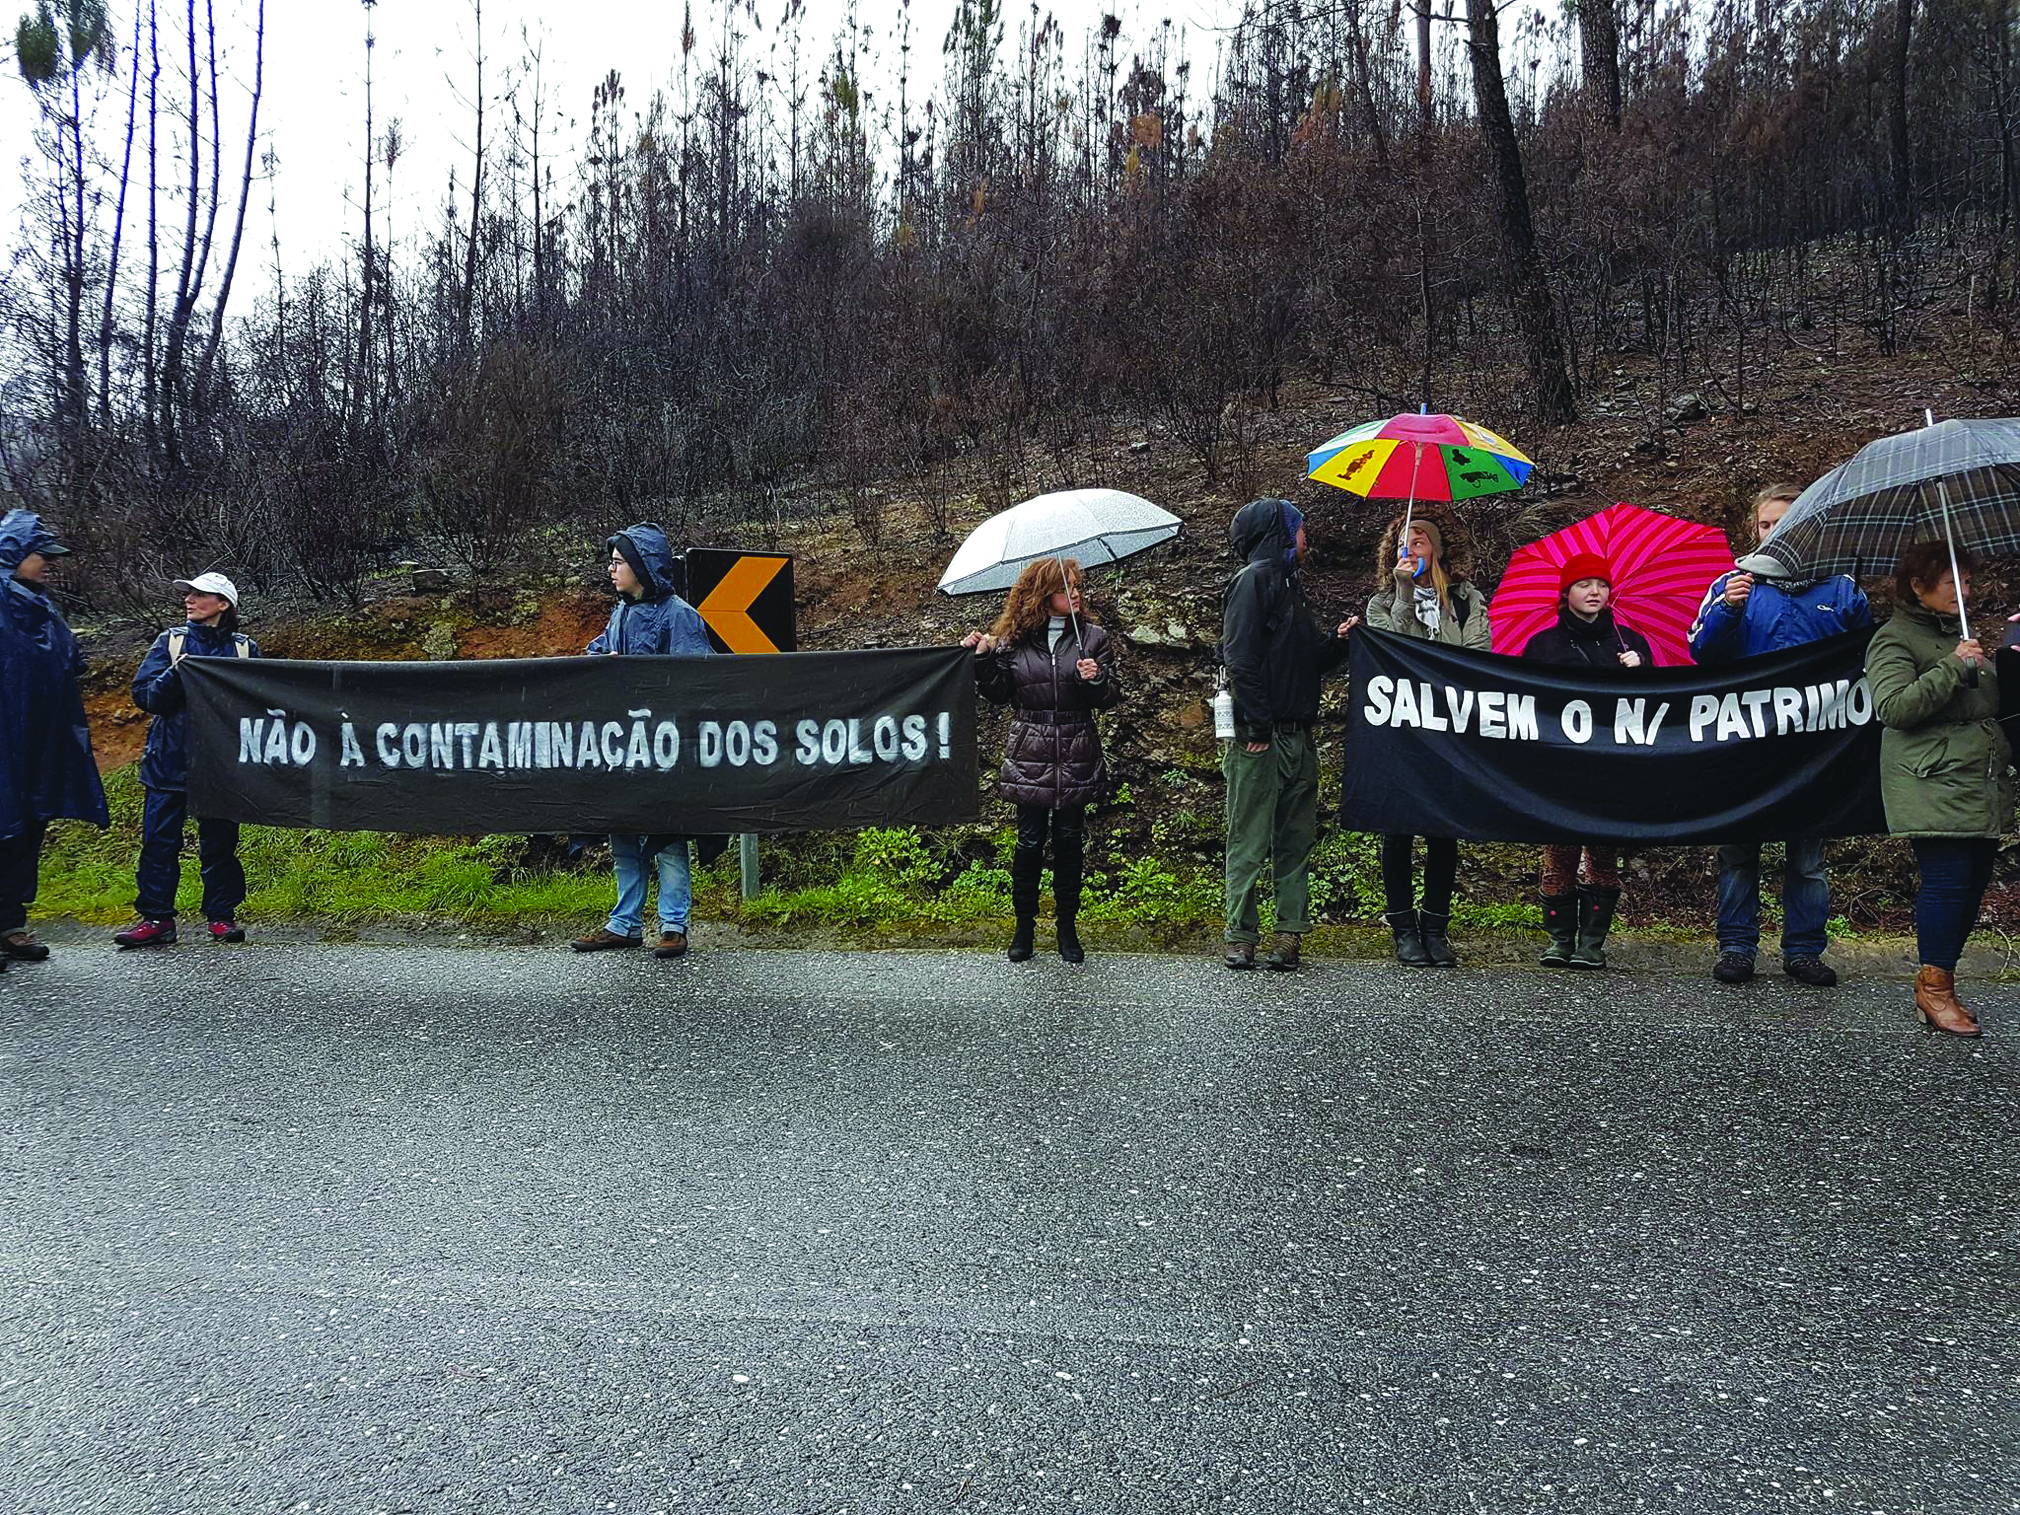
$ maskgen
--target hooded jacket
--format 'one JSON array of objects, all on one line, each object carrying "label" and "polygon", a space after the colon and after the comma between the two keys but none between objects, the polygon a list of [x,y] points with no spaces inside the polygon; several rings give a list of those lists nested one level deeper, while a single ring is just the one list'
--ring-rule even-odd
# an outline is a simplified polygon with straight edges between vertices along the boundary
[{"label": "hooded jacket", "polygon": [[1651,646],[1642,634],[1628,626],[1616,622],[1610,605],[1588,623],[1567,608],[1560,608],[1557,625],[1536,634],[1525,646],[1520,656],[1551,664],[1599,669],[1618,674],[1627,672],[1617,660],[1622,651],[1638,652],[1646,669],[1655,667]]},{"label": "hooded jacket", "polygon": [[1852,578],[1844,574],[1806,584],[1757,578],[1744,606],[1736,608],[1725,603],[1724,594],[1732,572],[1716,578],[1707,592],[1690,633],[1691,656],[1699,664],[1719,663],[1792,648],[1873,624],[1867,598]]},{"label": "hooded jacket", "polygon": [[711,655],[714,650],[699,612],[673,592],[674,576],[671,546],[662,527],[640,522],[609,538],[606,545],[619,553],[639,578],[643,590],[638,600],[621,599],[613,609],[606,629],[587,647],[587,654],[658,655]]},{"label": "hooded jacket", "polygon": [[190,623],[160,634],[137,670],[131,691],[135,705],[153,716],[139,773],[146,788],[181,791],[187,787],[186,754],[186,704],[180,666],[172,661],[171,640],[179,633],[183,640],[182,657],[260,657],[258,644],[241,634],[202,624]]},{"label": "hooded jacket", "polygon": [[2000,837],[2011,824],[2016,800],[2009,744],[1999,722],[2000,696],[1997,669],[1990,661],[1981,666],[1976,686],[1967,685],[1965,665],[1954,653],[1961,634],[1960,621],[1915,604],[1899,607],[1868,645],[1866,667],[1876,717],[1884,728],[1880,748],[1880,784],[1889,832],[1910,837]]},{"label": "hooded jacket", "polygon": [[[1051,808],[1077,807],[1101,801],[1106,784],[1105,761],[1094,712],[1114,706],[1122,696],[1113,665],[1113,645],[1105,629],[1081,616],[1078,639],[1070,629],[1049,649],[1047,626],[974,659],[978,690],[986,699],[1014,706],[999,781],[999,793],[1013,804]],[[1095,680],[1082,680],[1075,665],[1083,656],[1096,662],[1100,671]]]},{"label": "hooded jacket", "polygon": [[0,666],[0,839],[12,838],[57,818],[83,819],[102,827],[108,823],[107,807],[93,754],[79,683],[83,664],[76,640],[54,603],[44,593],[12,577],[27,556],[54,542],[36,513],[16,509],[0,519]]},{"label": "hooded jacket", "polygon": [[1265,498],[1245,505],[1230,523],[1230,539],[1245,564],[1224,589],[1221,655],[1229,676],[1238,739],[1268,743],[1278,722],[1312,723],[1318,715],[1321,679],[1345,659],[1349,643],[1314,622],[1292,564],[1299,513],[1289,502]]},{"label": "hooded jacket", "polygon": [[1424,512],[1424,518],[1437,527],[1443,546],[1442,558],[1449,583],[1450,614],[1441,615],[1436,637],[1416,614],[1412,596],[1395,577],[1398,549],[1396,525],[1386,529],[1377,550],[1376,581],[1379,587],[1367,605],[1366,622],[1377,629],[1446,645],[1485,652],[1491,649],[1491,628],[1486,597],[1468,580],[1470,551],[1464,531],[1453,518]]}]

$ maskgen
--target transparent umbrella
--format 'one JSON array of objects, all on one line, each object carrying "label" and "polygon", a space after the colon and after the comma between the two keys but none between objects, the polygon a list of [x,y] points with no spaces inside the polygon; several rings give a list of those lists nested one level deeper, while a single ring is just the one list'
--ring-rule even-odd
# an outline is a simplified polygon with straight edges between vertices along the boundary
[{"label": "transparent umbrella", "polygon": [[1117,561],[1170,540],[1182,527],[1177,517],[1141,497],[1117,490],[1096,488],[1053,492],[1030,499],[983,522],[961,544],[938,584],[940,591],[952,595],[1007,591],[1028,564],[1048,557],[1063,562],[1071,557],[1087,568]]}]

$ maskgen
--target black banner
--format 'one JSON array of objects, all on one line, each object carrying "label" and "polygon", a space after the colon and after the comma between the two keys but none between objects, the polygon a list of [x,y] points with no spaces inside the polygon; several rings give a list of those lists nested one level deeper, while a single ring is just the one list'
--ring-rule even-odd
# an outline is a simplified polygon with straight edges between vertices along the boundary
[{"label": "black banner", "polygon": [[1728,665],[1642,670],[1610,678],[1590,671],[1451,649],[1362,627],[1353,634],[1341,821],[1350,830],[1515,841],[1721,842],[1885,833],[1878,778],[1879,726],[1862,667],[1870,630]]},{"label": "black banner", "polygon": [[755,657],[611,657],[430,663],[191,659],[180,665],[188,700],[189,796],[195,814],[287,827],[453,834],[529,832],[750,833],[964,822],[977,815],[975,686],[971,656],[963,649],[915,648]]}]

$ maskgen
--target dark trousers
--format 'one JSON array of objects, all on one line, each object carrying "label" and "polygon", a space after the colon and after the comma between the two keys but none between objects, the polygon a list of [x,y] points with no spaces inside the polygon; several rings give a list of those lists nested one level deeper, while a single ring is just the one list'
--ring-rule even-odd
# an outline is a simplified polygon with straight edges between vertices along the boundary
[{"label": "dark trousers", "polygon": [[[1413,855],[1415,837],[1391,833],[1382,837],[1381,870],[1387,913],[1396,914],[1417,908]],[[1435,916],[1449,917],[1456,875],[1458,848],[1456,838],[1426,837],[1425,860],[1421,909]]]},{"label": "dark trousers", "polygon": [[1019,805],[1017,809],[1016,841],[1011,870],[1013,907],[1018,920],[1036,919],[1048,832],[1051,840],[1055,910],[1060,920],[1076,917],[1082,890],[1085,830],[1085,806],[1057,808]]},{"label": "dark trousers", "polygon": [[0,934],[24,929],[27,919],[27,908],[35,898],[38,886],[39,857],[46,827],[38,822],[12,837],[0,841]]},{"label": "dark trousers", "polygon": [[1916,926],[1921,963],[1952,972],[1978,919],[1982,899],[1991,879],[1999,842],[1990,838],[1910,838],[1920,875],[1916,900]]},{"label": "dark trousers", "polygon": [[[176,917],[182,841],[188,816],[187,797],[184,791],[147,788],[145,794],[142,843],[138,868],[136,910],[143,918],[169,920]],[[234,821],[199,818],[197,824],[203,914],[208,921],[234,920],[246,894],[245,875],[236,855],[240,825]]]}]

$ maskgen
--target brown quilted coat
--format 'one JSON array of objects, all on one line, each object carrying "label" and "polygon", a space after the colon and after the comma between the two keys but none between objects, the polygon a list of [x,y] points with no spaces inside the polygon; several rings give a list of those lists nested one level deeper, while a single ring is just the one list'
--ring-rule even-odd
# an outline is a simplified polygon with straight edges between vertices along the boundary
[{"label": "brown quilted coat", "polygon": [[[1040,628],[1032,637],[975,657],[978,690],[986,699],[1014,707],[998,791],[1013,804],[1057,808],[1094,804],[1102,798],[1108,777],[1094,712],[1114,706],[1122,696],[1113,665],[1113,644],[1104,629],[1083,619],[1078,645],[1070,626],[1053,652],[1046,651],[1047,630]],[[1082,680],[1074,665],[1083,654],[1098,663],[1101,675],[1093,681]]]}]

